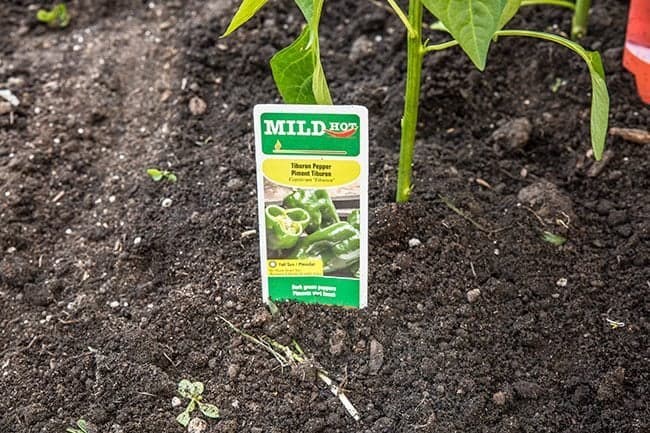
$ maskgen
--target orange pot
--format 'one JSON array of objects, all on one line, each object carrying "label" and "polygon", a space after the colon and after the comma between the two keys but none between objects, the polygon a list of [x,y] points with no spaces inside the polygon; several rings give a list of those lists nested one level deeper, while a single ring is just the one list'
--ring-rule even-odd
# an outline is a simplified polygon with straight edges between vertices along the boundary
[{"label": "orange pot", "polygon": [[650,0],[631,0],[623,59],[623,66],[635,76],[637,90],[641,98],[646,104],[650,104]]}]

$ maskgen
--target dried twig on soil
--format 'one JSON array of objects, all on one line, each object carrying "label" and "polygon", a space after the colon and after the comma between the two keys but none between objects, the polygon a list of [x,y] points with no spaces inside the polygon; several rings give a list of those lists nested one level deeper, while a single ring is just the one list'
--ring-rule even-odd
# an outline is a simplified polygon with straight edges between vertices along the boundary
[{"label": "dried twig on soil", "polygon": [[[222,316],[217,316],[222,320],[232,329],[245,338],[272,354],[282,367],[287,366],[294,366],[304,364],[308,362],[301,348],[295,341],[293,342],[294,348],[282,345],[266,336],[257,338],[241,330]],[[330,389],[333,394],[338,397],[344,407],[347,411],[357,422],[361,419],[359,413],[340,388],[331,380],[326,371],[316,367],[317,375]]]},{"label": "dried twig on soil", "polygon": [[628,141],[640,144],[650,144],[650,131],[641,130],[641,129],[626,128],[622,128],[612,127],[609,131],[610,135],[618,136],[627,141]]}]

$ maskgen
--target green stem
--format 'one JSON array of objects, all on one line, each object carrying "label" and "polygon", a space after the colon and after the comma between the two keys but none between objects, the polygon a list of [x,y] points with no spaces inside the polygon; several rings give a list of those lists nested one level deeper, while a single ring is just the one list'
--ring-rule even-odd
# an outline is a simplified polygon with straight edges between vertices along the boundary
[{"label": "green stem", "polygon": [[526,30],[500,30],[495,33],[495,37],[499,37],[503,36],[507,37],[511,36],[520,37],[531,37],[544,40],[551,41],[566,47],[572,50],[582,57],[585,62],[591,63],[591,60],[583,54],[581,47],[576,43],[559,36],[553,34],[536,31]]},{"label": "green stem", "polygon": [[401,139],[396,198],[397,202],[408,202],[412,188],[411,183],[412,165],[416,132],[419,104],[422,64],[424,53],[422,41],[422,26],[423,6],[421,0],[410,0],[408,14],[409,23],[416,33],[416,37],[409,37],[407,41],[407,74],[403,116],[401,122]]},{"label": "green stem", "polygon": [[555,6],[564,7],[569,9],[573,11],[575,10],[575,5],[573,2],[565,0],[523,0],[520,6],[548,5]]},{"label": "green stem", "polygon": [[425,45],[423,48],[423,53],[425,54],[430,52],[442,50],[455,46],[459,45],[459,42],[455,40],[450,40],[452,41],[447,41],[442,43],[431,45]]},{"label": "green stem", "polygon": [[591,4],[591,0],[576,0],[575,11],[572,19],[572,23],[571,34],[573,40],[578,39],[583,37],[587,34],[588,22],[588,15]]},{"label": "green stem", "polygon": [[402,22],[407,30],[409,38],[413,38],[417,37],[417,33],[402,10],[397,3],[393,0],[386,0],[392,8],[395,13]]}]

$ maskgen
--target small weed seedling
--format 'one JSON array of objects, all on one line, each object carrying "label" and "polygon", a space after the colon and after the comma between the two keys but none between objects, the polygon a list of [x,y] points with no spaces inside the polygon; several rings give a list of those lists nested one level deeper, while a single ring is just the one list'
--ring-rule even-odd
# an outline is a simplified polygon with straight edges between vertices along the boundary
[{"label": "small weed seedling", "polygon": [[[594,157],[599,161],[603,154],[608,123],[609,99],[600,53],[586,50],[575,42],[556,34],[524,29],[505,28],[521,7],[536,4],[544,4],[568,7],[575,11],[572,32],[576,38],[585,33],[590,0],[578,0],[574,3],[562,0],[408,0],[408,11],[403,11],[395,0],[386,0],[387,4],[394,12],[406,30],[407,53],[406,60],[406,79],[403,114],[401,122],[401,138],[397,180],[396,202],[408,201],[413,190],[412,173],[424,57],[434,52],[458,46],[462,49],[478,70],[483,71],[486,66],[490,45],[502,38],[515,37],[535,38],[561,45],[573,51],[586,62],[591,78],[591,143]],[[306,19],[306,25],[295,41],[275,54],[270,61],[271,71],[278,90],[287,104],[333,104],[320,57],[319,40],[319,26],[324,0],[293,0]],[[266,4],[268,0],[243,0],[223,36],[227,36],[248,21]],[[425,31],[429,26],[422,25],[425,11],[439,22],[434,27],[449,34],[448,40],[438,43],[432,43]]]},{"label": "small weed seedling", "polygon": [[160,170],[156,168],[147,168],[147,174],[156,182],[163,180],[173,183],[177,182],[177,176],[173,172],[165,170]]},{"label": "small weed seedling", "polygon": [[178,392],[181,396],[190,400],[186,408],[182,413],[178,415],[176,419],[183,427],[187,427],[190,421],[190,415],[198,405],[200,412],[207,417],[215,419],[220,417],[218,408],[214,405],[202,402],[202,394],[204,390],[204,386],[202,382],[192,382],[183,378],[178,385]]},{"label": "small weed seedling", "polygon": [[561,236],[548,231],[544,231],[542,235],[543,240],[556,246],[560,246],[566,243],[567,239]]},{"label": "small weed seedling", "polygon": [[88,431],[87,422],[83,419],[78,419],[76,423],[77,427],[69,427],[66,429],[66,433],[88,433]]},{"label": "small weed seedling", "polygon": [[316,366],[312,365],[310,359],[306,357],[304,353],[296,341],[291,342],[293,347],[286,346],[266,336],[258,338],[246,333],[224,318],[219,316],[229,327],[242,336],[270,353],[279,363],[283,367],[311,367],[315,369],[317,377],[328,386],[333,395],[337,396],[348,413],[358,422],[361,418],[359,413],[344,393],[342,389],[333,382],[326,371]]},{"label": "small weed seedling", "polygon": [[63,28],[67,27],[70,21],[70,17],[65,3],[60,3],[53,7],[50,11],[43,9],[38,10],[36,16],[37,20],[46,24],[51,27],[56,27]]}]

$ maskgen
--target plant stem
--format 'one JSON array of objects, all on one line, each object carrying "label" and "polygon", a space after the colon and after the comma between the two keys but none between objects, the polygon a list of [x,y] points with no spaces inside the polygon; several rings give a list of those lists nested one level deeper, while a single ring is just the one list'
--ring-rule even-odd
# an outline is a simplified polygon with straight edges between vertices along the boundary
[{"label": "plant stem", "polygon": [[588,15],[591,4],[591,0],[576,0],[575,11],[572,19],[572,23],[571,34],[573,40],[581,38],[586,35],[588,26]]},{"label": "plant stem", "polygon": [[406,29],[410,38],[414,38],[418,35],[415,29],[414,29],[406,16],[395,0],[387,0],[394,12],[402,22]]},{"label": "plant stem", "polygon": [[566,0],[523,0],[521,6],[549,5],[554,6],[558,6],[567,8],[571,10],[575,10],[575,5],[573,2]]},{"label": "plant stem", "polygon": [[495,33],[495,37],[503,37],[501,36],[510,37],[512,36],[517,37],[530,37],[553,42],[569,48],[578,54],[585,62],[590,63],[593,61],[584,54],[584,50],[575,48],[581,48],[579,44],[557,35],[543,32],[528,30],[523,30],[509,29],[507,30],[500,30]]},{"label": "plant stem", "polygon": [[422,26],[423,6],[421,0],[410,0],[408,14],[409,23],[416,33],[415,37],[407,37],[407,74],[403,116],[401,120],[401,138],[396,197],[397,203],[408,201],[412,188],[411,183],[412,165],[417,124],[421,82],[421,74],[424,51],[422,41]]},{"label": "plant stem", "polygon": [[459,42],[455,40],[450,40],[452,41],[447,41],[445,42],[432,45],[424,45],[423,48],[423,53],[426,53],[425,54],[430,52],[437,51],[449,48],[455,46],[459,45]]}]

